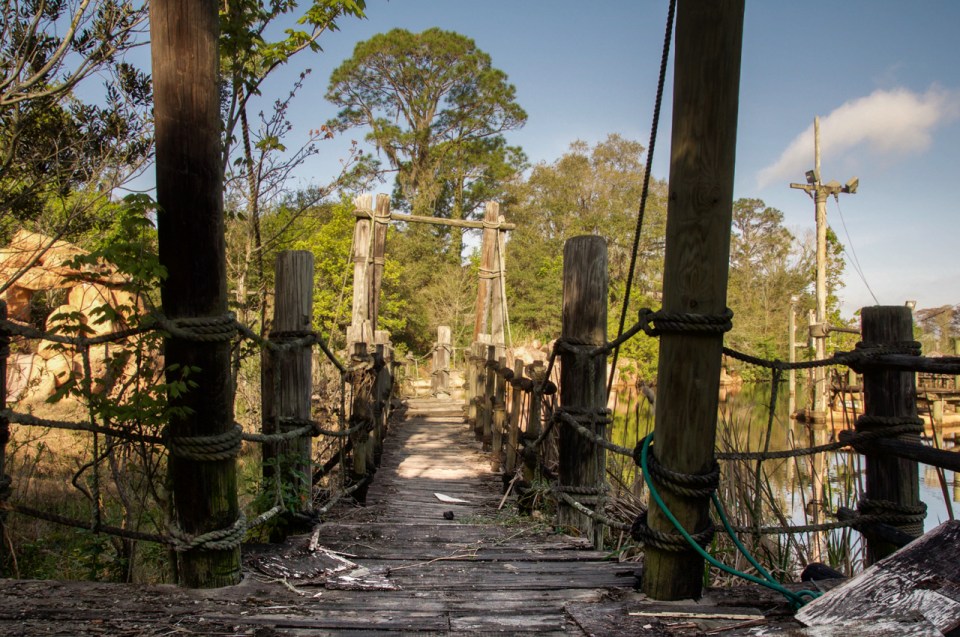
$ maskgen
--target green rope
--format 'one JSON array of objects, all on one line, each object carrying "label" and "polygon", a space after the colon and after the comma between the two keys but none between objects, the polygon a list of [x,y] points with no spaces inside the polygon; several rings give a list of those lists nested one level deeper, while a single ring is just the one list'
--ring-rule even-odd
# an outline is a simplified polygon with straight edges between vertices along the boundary
[{"label": "green rope", "polygon": [[650,491],[651,497],[676,530],[680,533],[691,547],[713,566],[730,574],[774,590],[784,596],[795,610],[822,594],[817,591],[805,590],[794,592],[789,590],[776,581],[768,571],[762,567],[737,538],[715,492],[711,497],[726,531],[740,552],[758,571],[763,577],[757,577],[737,570],[722,563],[700,547],[670,511],[661,497],[649,474],[647,467],[648,450],[653,438],[652,432],[642,440],[641,463],[644,480]]}]

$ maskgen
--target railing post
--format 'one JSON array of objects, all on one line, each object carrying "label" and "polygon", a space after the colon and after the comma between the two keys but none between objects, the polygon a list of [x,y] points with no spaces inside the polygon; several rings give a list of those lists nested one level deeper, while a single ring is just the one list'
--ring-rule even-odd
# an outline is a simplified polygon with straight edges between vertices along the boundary
[{"label": "railing post", "polygon": [[[212,2],[159,0],[150,4],[150,30],[156,150],[157,225],[159,260],[168,272],[159,290],[165,317],[185,327],[164,340],[164,362],[167,382],[174,388],[189,368],[193,388],[186,393],[168,392],[170,411],[166,437],[173,517],[171,529],[186,549],[177,553],[179,584],[195,589],[236,585],[241,579],[240,545],[244,526],[237,491],[237,464],[235,455],[241,448],[240,433],[234,421],[230,357],[232,336],[227,304],[219,97],[218,6]],[[223,331],[213,339],[199,334],[191,324],[195,319],[219,322]],[[228,451],[195,453],[190,448],[210,442]],[[190,548],[197,538],[218,537],[223,539]]]},{"label": "railing post", "polygon": [[484,365],[484,391],[481,406],[483,410],[483,424],[482,435],[483,451],[489,451],[492,447],[492,440],[494,401],[495,396],[497,360],[496,355],[496,347],[493,345],[487,345],[486,350],[486,357]]},{"label": "railing post", "polygon": [[520,419],[523,401],[525,396],[521,386],[523,380],[524,362],[519,358],[514,361],[513,377],[510,382],[511,387],[510,396],[510,414],[505,466],[504,472],[507,480],[512,479],[515,472],[519,440]]},{"label": "railing post", "polygon": [[[919,474],[917,461],[870,452],[866,447],[866,483],[865,498],[860,504],[861,514],[886,512],[918,516],[918,522],[892,525],[915,538],[923,533],[922,506],[919,496]],[[856,423],[857,432],[869,431],[919,422],[916,409],[916,375],[912,372],[897,371],[868,366],[863,370],[864,414]],[[861,315],[863,344],[869,347],[907,347],[913,342],[913,322],[910,308],[902,306],[876,306],[862,308]],[[895,546],[873,538],[867,535],[867,562],[872,563],[895,551]],[[922,423],[917,433],[901,433],[896,439],[919,443]]]},{"label": "railing post", "polygon": [[486,362],[486,344],[489,340],[489,336],[485,334],[479,334],[473,348],[474,358],[472,363],[475,367],[474,378],[474,397],[473,404],[475,416],[475,420],[473,424],[475,436],[478,441],[483,441],[485,410]]},{"label": "railing post", "polygon": [[510,371],[506,366],[506,356],[500,356],[495,374],[495,386],[492,404],[491,445],[491,470],[496,473],[501,470],[503,443],[503,436],[506,419],[506,373]]},{"label": "railing post", "polygon": [[[603,346],[606,341],[608,281],[607,248],[605,239],[598,236],[579,236],[567,241],[564,248],[563,275],[563,295],[560,370],[560,411],[600,437],[606,436],[606,361],[604,356],[590,355],[589,348]],[[559,486],[561,497],[570,496],[589,508],[594,508],[602,493],[605,482],[605,450],[562,421],[559,425]],[[598,548],[602,546],[603,528],[561,499],[558,512],[560,525],[577,527]]]},{"label": "railing post", "polygon": [[[729,324],[726,311],[740,79],[740,63],[743,35],[744,0],[682,1],[677,6],[677,16],[669,195],[663,277],[663,313],[697,325],[678,327],[676,323],[661,329],[654,445],[647,457],[665,470],[649,474],[665,505],[687,532],[706,543],[711,535],[709,487],[717,473],[714,455],[723,335]],[[703,587],[703,558],[688,545],[657,504],[651,504],[646,527],[637,524],[638,531],[651,537],[644,548],[642,591],[655,600],[699,598]],[[673,484],[670,471],[700,480],[706,498],[681,494],[681,485]]]},{"label": "railing post", "polygon": [[[8,419],[1,413],[7,409],[7,370],[10,341],[10,336],[4,326],[0,326],[0,505],[5,504],[11,495],[11,478],[6,473],[6,448],[10,436]],[[8,317],[6,301],[0,300],[0,321],[6,321]],[[0,527],[5,522],[6,512],[0,507]]]},{"label": "railing post", "polygon": [[433,358],[433,386],[434,394],[438,397],[445,397],[449,396],[449,372],[451,345],[451,328],[448,326],[438,326],[438,337]]},{"label": "railing post", "polygon": [[353,454],[352,480],[356,483],[363,481],[368,482],[353,492],[353,499],[359,503],[364,504],[373,467],[369,460],[373,457],[370,436],[374,425],[373,402],[373,383],[370,376],[371,358],[365,342],[356,342],[354,346],[350,376],[352,391],[352,406],[349,422],[349,427],[359,426],[358,430],[351,435]]},{"label": "railing post", "polygon": [[477,370],[476,361],[476,349],[477,343],[475,340],[466,351],[464,356],[465,370],[465,419],[469,429],[475,430],[476,422],[476,374]]},{"label": "railing post", "polygon": [[[310,419],[312,384],[311,347],[302,346],[295,349],[275,351],[265,347],[263,354],[261,395],[264,433],[284,433],[302,426],[302,422]],[[311,331],[314,269],[314,257],[310,251],[283,251],[278,255],[275,268],[276,283],[273,326],[268,339],[278,345],[306,336]],[[289,513],[303,513],[312,510],[312,438],[308,435],[296,439],[264,444],[262,451],[263,463],[262,471],[266,482],[274,479],[286,486],[292,486],[292,490],[284,489],[284,493],[295,493],[294,499],[284,503]]]},{"label": "railing post", "polygon": [[376,341],[374,359],[374,368],[376,372],[376,377],[374,395],[374,434],[375,446],[373,456],[374,467],[379,467],[385,438],[387,433],[387,424],[390,413],[394,382],[393,373],[393,349],[390,340],[390,332],[378,330],[374,333]]}]

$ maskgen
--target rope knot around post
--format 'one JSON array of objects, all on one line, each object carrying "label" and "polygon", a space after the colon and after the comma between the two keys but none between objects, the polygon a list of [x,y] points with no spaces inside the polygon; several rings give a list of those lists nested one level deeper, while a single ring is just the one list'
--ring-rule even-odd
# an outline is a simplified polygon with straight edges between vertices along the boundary
[{"label": "rope knot around post", "polygon": [[[697,499],[709,499],[719,485],[720,469],[718,462],[714,459],[712,468],[708,472],[699,474],[688,474],[668,469],[660,463],[652,448],[647,454],[647,469],[650,478],[655,479],[663,489],[681,496]],[[638,467],[642,466],[642,451],[643,445],[641,441],[635,448],[633,454],[634,461]]]},{"label": "rope knot around post", "polygon": [[307,346],[317,342],[317,334],[311,330],[278,330],[269,332],[267,343],[273,348],[280,350]]},{"label": "rope knot around post", "polygon": [[[631,536],[637,541],[654,548],[668,552],[678,553],[690,550],[690,544],[683,535],[678,532],[667,532],[651,529],[647,523],[648,511],[643,511],[635,520],[630,530]],[[715,528],[711,520],[707,528],[696,533],[689,533],[690,537],[703,549],[710,544],[715,534]]]},{"label": "rope knot around post", "polygon": [[173,549],[179,553],[195,550],[207,551],[216,550],[229,550],[239,547],[245,537],[248,527],[246,518],[241,514],[231,526],[197,535],[191,535],[182,530],[174,521],[168,525],[168,531]]},{"label": "rope knot around post", "polygon": [[164,429],[162,436],[169,454],[174,457],[201,462],[210,462],[228,460],[237,457],[241,449],[243,432],[239,425],[235,425],[220,434],[200,436],[175,436],[171,435],[168,428]]},{"label": "rope knot around post", "polygon": [[219,316],[186,317],[171,319],[161,315],[155,315],[154,318],[161,328],[172,337],[195,342],[228,342],[233,340],[238,332],[238,324],[233,313],[229,312]]},{"label": "rope knot around post", "polygon": [[590,438],[591,442],[595,442],[596,431],[598,427],[612,424],[611,410],[605,407],[595,408],[569,407],[557,406],[553,414],[553,421],[572,426],[580,434]]},{"label": "rope knot around post", "polygon": [[647,335],[652,337],[667,333],[682,333],[722,334],[732,330],[733,311],[727,307],[722,313],[714,315],[690,313],[655,311],[648,308],[642,308],[639,312],[638,321]]},{"label": "rope knot around post", "polygon": [[866,434],[873,434],[877,437],[893,437],[903,434],[911,434],[922,435],[924,431],[923,420],[918,417],[904,416],[881,416],[864,414],[858,417],[855,423],[855,432]]},{"label": "rope knot around post", "polygon": [[915,340],[909,340],[890,343],[876,343],[864,341],[856,342],[855,349],[860,352],[867,355],[886,354],[900,354],[920,356],[922,352],[922,346],[920,342]]},{"label": "rope knot around post", "polygon": [[893,525],[913,537],[918,537],[923,534],[924,522],[927,511],[927,505],[922,502],[916,505],[903,504],[887,500],[862,498],[858,501],[858,513],[862,516],[876,517],[875,521]]}]

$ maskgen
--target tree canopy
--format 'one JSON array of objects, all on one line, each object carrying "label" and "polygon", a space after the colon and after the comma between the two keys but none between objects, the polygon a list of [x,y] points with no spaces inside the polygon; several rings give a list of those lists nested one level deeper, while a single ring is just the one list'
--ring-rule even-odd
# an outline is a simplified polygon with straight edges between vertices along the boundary
[{"label": "tree canopy", "polygon": [[[417,34],[399,28],[357,44],[353,55],[332,73],[326,98],[342,109],[328,125],[339,132],[363,126],[370,129],[367,138],[387,160],[396,177],[400,193],[415,214],[436,214],[447,180],[474,180],[510,156],[501,134],[524,125],[527,115],[515,100],[515,89],[504,72],[493,67],[490,56],[478,48],[473,40],[457,33],[432,28]],[[473,210],[451,210],[447,213],[462,217]]]}]

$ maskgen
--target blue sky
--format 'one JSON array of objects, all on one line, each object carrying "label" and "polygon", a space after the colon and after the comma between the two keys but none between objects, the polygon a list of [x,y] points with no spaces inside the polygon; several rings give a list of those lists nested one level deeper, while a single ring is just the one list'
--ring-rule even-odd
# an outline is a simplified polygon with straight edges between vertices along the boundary
[{"label": "blue sky", "polygon": [[[787,226],[800,236],[814,229],[814,205],[807,195],[788,186],[804,180],[804,171],[813,167],[812,123],[815,115],[821,116],[822,180],[860,178],[859,192],[828,203],[828,219],[851,255],[855,251],[867,283],[881,304],[900,304],[911,298],[921,307],[960,303],[960,218],[960,31],[960,3],[951,0],[904,2],[885,1],[755,0],[746,3],[735,195],[760,198],[783,212]],[[468,35],[507,73],[529,118],[525,128],[507,135],[510,143],[522,146],[533,162],[555,160],[577,139],[597,143],[613,132],[647,144],[667,7],[666,0],[575,0],[368,0],[367,19],[343,21],[340,31],[322,36],[323,53],[302,55],[264,87],[268,98],[287,93],[294,74],[307,67],[313,72],[291,111],[296,132],[316,128],[336,113],[323,98],[331,71],[351,54],[356,43],[397,26],[416,32],[434,26]],[[350,139],[322,142],[321,153],[297,173],[302,182],[326,183],[336,172]],[[852,264],[847,267],[846,288],[840,292],[845,315],[876,302]],[[672,70],[671,66],[654,167],[655,177],[668,178]],[[346,137],[363,138],[360,131]]]}]

